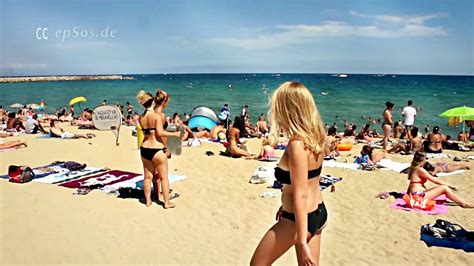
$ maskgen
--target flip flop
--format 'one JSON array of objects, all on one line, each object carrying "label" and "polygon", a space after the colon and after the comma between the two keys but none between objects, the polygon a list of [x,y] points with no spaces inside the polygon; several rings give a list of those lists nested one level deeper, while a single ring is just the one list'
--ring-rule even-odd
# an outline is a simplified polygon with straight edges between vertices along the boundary
[{"label": "flip flop", "polygon": [[170,196],[170,200],[177,198],[181,195],[180,194],[176,192],[172,192],[171,194],[170,192],[169,198]]}]

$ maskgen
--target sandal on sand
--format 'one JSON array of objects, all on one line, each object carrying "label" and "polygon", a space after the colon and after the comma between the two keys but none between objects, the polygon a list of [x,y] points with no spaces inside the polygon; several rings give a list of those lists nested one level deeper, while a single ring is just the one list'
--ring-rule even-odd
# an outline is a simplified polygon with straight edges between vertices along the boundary
[{"label": "sandal on sand", "polygon": [[378,193],[375,197],[381,199],[385,199],[389,197],[390,196],[388,192],[382,192]]},{"label": "sandal on sand", "polygon": [[180,194],[176,192],[171,192],[169,196],[170,200],[177,198],[181,195]]}]

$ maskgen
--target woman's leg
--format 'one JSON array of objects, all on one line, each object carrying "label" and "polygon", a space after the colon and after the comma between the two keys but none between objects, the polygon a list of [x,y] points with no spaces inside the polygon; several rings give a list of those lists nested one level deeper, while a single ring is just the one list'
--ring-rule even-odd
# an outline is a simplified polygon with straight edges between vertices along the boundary
[{"label": "woman's leg", "polygon": [[430,189],[426,191],[425,192],[425,198],[432,199],[434,199],[439,196],[444,194],[447,198],[456,203],[460,206],[464,208],[474,208],[474,203],[469,203],[464,200],[453,192],[451,188],[450,188],[446,185],[440,185],[438,186]]},{"label": "woman's leg", "polygon": [[466,163],[462,162],[460,163],[451,163],[447,165],[447,172],[452,172],[458,170],[466,169],[470,169],[469,164],[470,163]]},{"label": "woman's leg", "polygon": [[153,183],[155,195],[157,201],[159,201],[160,189],[161,179],[159,174],[157,173],[159,172],[155,172],[153,178]]},{"label": "woman's leg", "polygon": [[170,202],[170,198],[168,172],[168,160],[165,153],[164,155],[162,152],[158,152],[153,159],[154,164],[155,162],[157,174],[159,175],[159,179],[161,180],[161,184],[162,192],[164,200],[164,207],[165,209],[170,208],[174,208],[175,206],[174,204]]},{"label": "woman's leg", "polygon": [[23,146],[27,147],[26,141],[22,141],[18,140],[16,141],[11,141],[1,144],[0,145],[0,149],[6,149],[18,147]]},{"label": "woman's leg", "polygon": [[232,156],[246,157],[250,157],[252,155],[246,151],[242,149],[236,147],[232,147],[234,148],[229,149],[229,154]]},{"label": "woman's leg", "polygon": [[406,153],[406,150],[405,145],[402,144],[402,143],[398,143],[394,146],[389,150],[388,149],[388,153],[397,153],[402,151]]},{"label": "woman's leg", "polygon": [[320,232],[316,234],[309,240],[309,245],[312,252],[313,259],[315,260],[317,266],[318,265],[319,265],[320,252],[321,234],[323,232]]},{"label": "woman's leg", "polygon": [[144,168],[144,193],[146,201],[146,206],[148,207],[152,204],[151,197],[151,181],[153,177],[155,170],[155,168],[153,162],[145,159],[142,156],[142,161]]},{"label": "woman's leg", "polygon": [[269,229],[260,242],[255,251],[253,255],[251,260],[250,265],[254,266],[255,265],[270,265],[277,259],[287,251],[290,247],[294,245],[296,237],[295,223],[287,219],[281,218],[274,226]]},{"label": "woman's leg", "polygon": [[383,149],[386,150],[387,150],[387,144],[389,139],[391,128],[391,126],[387,124],[383,125],[384,136],[383,141]]}]

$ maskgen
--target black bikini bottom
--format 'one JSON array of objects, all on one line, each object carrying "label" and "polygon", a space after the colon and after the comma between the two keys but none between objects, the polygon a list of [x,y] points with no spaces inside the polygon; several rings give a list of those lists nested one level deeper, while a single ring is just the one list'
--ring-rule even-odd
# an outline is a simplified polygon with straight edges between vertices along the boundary
[{"label": "black bikini bottom", "polygon": [[[323,202],[318,205],[317,209],[310,213],[308,213],[307,229],[309,233],[313,235],[326,224],[328,214],[325,206],[324,202]],[[283,210],[282,216],[281,217],[292,221],[295,222],[295,217],[294,213],[290,213]]]},{"label": "black bikini bottom", "polygon": [[162,153],[166,153],[167,149],[166,147],[162,148],[150,148],[140,147],[140,153],[143,158],[151,161],[157,152],[162,151],[164,152]]}]

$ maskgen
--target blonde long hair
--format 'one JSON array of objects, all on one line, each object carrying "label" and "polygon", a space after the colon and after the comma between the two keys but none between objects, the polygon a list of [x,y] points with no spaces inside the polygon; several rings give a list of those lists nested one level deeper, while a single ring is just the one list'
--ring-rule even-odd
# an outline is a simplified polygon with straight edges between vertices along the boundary
[{"label": "blonde long hair", "polygon": [[302,83],[296,82],[285,82],[273,93],[270,99],[270,108],[268,116],[270,121],[270,133],[269,139],[272,144],[277,144],[280,132],[285,133],[289,139],[298,139],[302,141],[306,149],[316,154],[320,153],[324,149],[325,129],[313,97],[309,91]]}]

